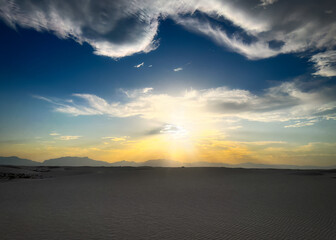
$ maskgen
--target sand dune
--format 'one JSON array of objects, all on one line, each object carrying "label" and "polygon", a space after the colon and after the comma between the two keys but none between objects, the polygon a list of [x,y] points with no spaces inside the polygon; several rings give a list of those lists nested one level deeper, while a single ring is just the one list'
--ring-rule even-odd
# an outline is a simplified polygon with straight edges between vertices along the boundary
[{"label": "sand dune", "polygon": [[215,168],[110,168],[68,167],[70,168],[49,168],[50,171],[39,172],[44,178],[27,180],[16,179],[0,183],[0,231],[1,239],[171,239],[336,239],[336,173],[332,171],[316,171],[236,169]]}]

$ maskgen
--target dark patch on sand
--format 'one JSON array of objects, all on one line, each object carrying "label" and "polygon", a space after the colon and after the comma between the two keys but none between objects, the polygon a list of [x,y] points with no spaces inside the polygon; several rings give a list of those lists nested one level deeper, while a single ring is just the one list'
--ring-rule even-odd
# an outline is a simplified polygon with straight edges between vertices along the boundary
[{"label": "dark patch on sand", "polygon": [[5,180],[24,179],[41,179],[42,177],[42,175],[34,169],[29,169],[29,167],[8,166],[0,166],[0,180],[4,181]]},{"label": "dark patch on sand", "polygon": [[296,172],[290,173],[296,175],[311,176],[322,176],[326,174],[327,173],[328,173],[327,171],[323,170],[298,170],[300,171],[296,170],[294,171]]}]

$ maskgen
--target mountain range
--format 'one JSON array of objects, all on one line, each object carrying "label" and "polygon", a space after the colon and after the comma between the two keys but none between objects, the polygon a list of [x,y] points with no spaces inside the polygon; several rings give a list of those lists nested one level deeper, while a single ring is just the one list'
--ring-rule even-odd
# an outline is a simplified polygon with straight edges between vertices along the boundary
[{"label": "mountain range", "polygon": [[145,166],[154,167],[183,167],[181,166],[190,167],[216,167],[239,168],[260,168],[264,169],[268,168],[281,169],[336,169],[336,165],[332,166],[327,166],[323,167],[317,166],[307,166],[285,165],[281,165],[259,164],[247,162],[248,163],[235,164],[217,163],[203,162],[183,163],[175,161],[164,159],[155,159],[142,162],[127,161],[123,160],[123,161],[108,163],[110,162],[100,161],[94,160],[87,157],[69,157],[71,156],[57,158],[53,159],[49,159],[42,162],[38,162],[27,159],[23,159],[15,156],[9,157],[0,157],[0,165],[40,166],[88,166],[121,167],[126,167],[124,166],[135,167]]}]

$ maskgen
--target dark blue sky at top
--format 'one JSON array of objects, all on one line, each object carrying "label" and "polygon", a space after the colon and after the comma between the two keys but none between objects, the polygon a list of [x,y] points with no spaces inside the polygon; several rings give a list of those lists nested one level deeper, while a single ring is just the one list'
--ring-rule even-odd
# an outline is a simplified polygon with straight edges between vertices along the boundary
[{"label": "dark blue sky at top", "polygon": [[[163,20],[160,26],[157,38],[160,43],[158,49],[146,54],[137,54],[117,60],[102,56],[93,55],[93,49],[87,44],[81,45],[70,39],[59,39],[51,33],[19,28],[16,31],[1,23],[0,28],[1,35],[0,42],[0,64],[1,94],[23,98],[36,94],[45,96],[66,97],[73,93],[91,93],[108,99],[116,95],[116,90],[121,88],[128,89],[151,87],[160,92],[174,92],[192,88],[199,89],[218,87],[223,86],[248,90],[256,92],[269,87],[279,81],[289,81],[298,76],[312,72],[311,65],[305,58],[290,54],[254,61],[216,45],[209,38],[192,33],[177,25],[172,20]],[[146,63],[144,67],[138,69],[133,67],[142,62]],[[183,67],[183,71],[174,72],[173,68]],[[152,69],[147,67],[153,65]]]}]

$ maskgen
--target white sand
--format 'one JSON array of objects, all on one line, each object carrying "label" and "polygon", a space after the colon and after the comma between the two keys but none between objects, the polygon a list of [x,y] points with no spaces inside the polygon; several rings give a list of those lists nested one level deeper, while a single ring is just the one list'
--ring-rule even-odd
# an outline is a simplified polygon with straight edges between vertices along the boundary
[{"label": "white sand", "polygon": [[335,173],[325,173],[321,175],[314,175],[309,172],[303,172],[284,170],[255,170],[207,168],[56,168],[48,172],[43,172],[45,179],[18,179],[0,182],[0,236],[1,240],[14,239],[336,239],[336,184]]}]

